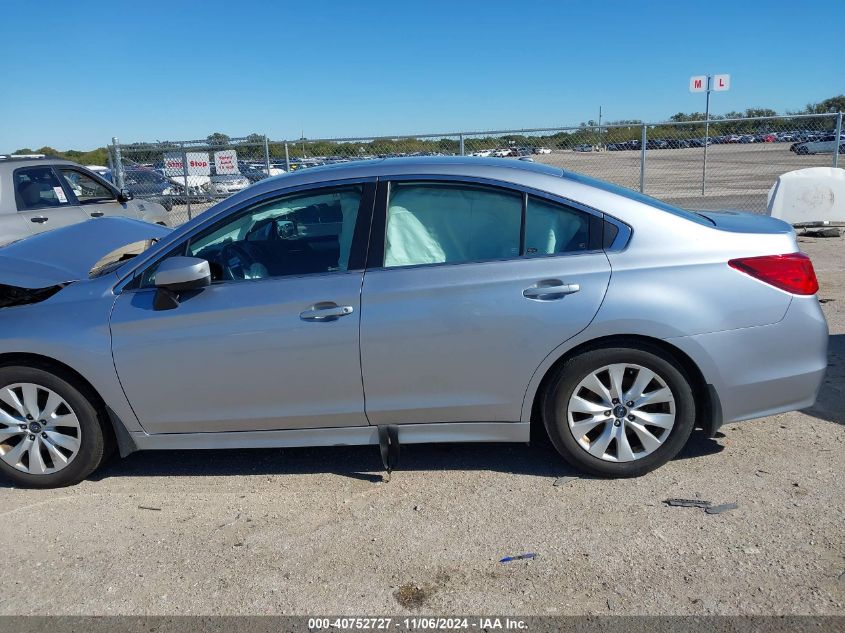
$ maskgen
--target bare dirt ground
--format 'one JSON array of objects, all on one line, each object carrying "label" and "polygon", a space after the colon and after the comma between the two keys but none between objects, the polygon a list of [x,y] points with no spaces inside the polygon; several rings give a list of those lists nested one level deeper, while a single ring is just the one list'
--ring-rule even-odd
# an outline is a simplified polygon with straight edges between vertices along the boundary
[{"label": "bare dirt ground", "polygon": [[[691,148],[652,150],[646,151],[645,193],[685,208],[702,209],[716,209],[729,208],[761,213],[765,213],[768,192],[781,174],[798,169],[832,165],[832,154],[799,156],[789,151],[790,143],[714,144],[708,148],[707,173],[705,191],[702,196],[703,148]],[[570,150],[561,150],[548,155],[535,156],[535,161],[554,165],[638,190],[640,182],[640,151],[575,152]],[[841,157],[840,163],[845,164],[845,158]]]},{"label": "bare dirt ground", "polygon": [[[43,492],[0,487],[0,545],[4,554],[0,614],[520,614],[845,614],[845,272],[845,239],[801,239],[801,247],[812,256],[821,281],[820,297],[831,328],[830,368],[818,404],[810,410],[727,426],[714,441],[696,435],[680,457],[647,477],[614,481],[579,478],[555,487],[556,477],[575,475],[548,446],[496,445],[403,446],[400,470],[383,483],[376,447],[242,451],[138,453],[104,467],[93,479],[71,488]],[[716,516],[695,508],[667,507],[661,502],[668,497],[698,498],[740,507]],[[535,552],[537,559],[500,564],[500,557]]]}]

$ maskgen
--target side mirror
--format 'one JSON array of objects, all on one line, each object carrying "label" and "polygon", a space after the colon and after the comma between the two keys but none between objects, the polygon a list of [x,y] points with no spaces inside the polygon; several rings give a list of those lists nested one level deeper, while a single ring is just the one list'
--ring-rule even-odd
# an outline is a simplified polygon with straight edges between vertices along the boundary
[{"label": "side mirror", "polygon": [[118,202],[124,203],[129,201],[133,199],[133,195],[129,189],[124,187],[124,188],[120,189],[117,198]]},{"label": "side mirror", "polygon": [[199,258],[178,256],[168,258],[161,262],[154,276],[154,283],[157,290],[154,299],[154,310],[160,310],[175,309],[179,304],[179,292],[200,289],[211,284],[211,274],[208,261]]}]

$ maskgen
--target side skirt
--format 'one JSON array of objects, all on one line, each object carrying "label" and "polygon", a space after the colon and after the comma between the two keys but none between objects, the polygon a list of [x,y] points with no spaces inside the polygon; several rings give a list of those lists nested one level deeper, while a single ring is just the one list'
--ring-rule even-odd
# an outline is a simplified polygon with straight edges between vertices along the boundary
[{"label": "side skirt", "polygon": [[[261,431],[157,434],[132,433],[131,438],[138,450],[161,450],[301,447],[357,445],[379,445],[378,426],[364,427],[347,427]],[[468,423],[442,423],[397,425],[399,444],[483,442],[528,442],[530,437],[530,423],[517,422],[503,423],[472,422]]]}]

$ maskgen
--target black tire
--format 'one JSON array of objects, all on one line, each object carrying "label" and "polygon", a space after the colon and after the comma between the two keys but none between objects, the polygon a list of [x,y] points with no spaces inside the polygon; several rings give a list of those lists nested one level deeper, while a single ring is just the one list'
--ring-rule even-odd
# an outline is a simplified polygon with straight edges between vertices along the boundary
[{"label": "black tire", "polygon": [[16,383],[31,383],[51,390],[63,398],[72,410],[79,422],[80,432],[80,447],[74,457],[64,468],[48,474],[30,474],[20,470],[0,459],[0,473],[20,487],[35,488],[57,488],[76,484],[82,481],[98,467],[106,454],[107,444],[105,435],[89,388],[83,385],[72,375],[66,375],[62,372],[32,367],[8,365],[0,367],[0,389]]},{"label": "black tire", "polygon": [[[557,450],[572,466],[593,475],[612,478],[636,477],[652,471],[676,456],[686,443],[693,429],[695,420],[695,403],[689,379],[681,365],[671,356],[658,347],[637,343],[636,346],[592,349],[572,357],[563,363],[549,382],[543,398],[542,408],[543,420],[550,439]],[[651,370],[661,377],[671,391],[675,402],[675,418],[674,425],[660,447],[650,454],[628,462],[605,461],[588,453],[578,442],[570,431],[567,419],[567,407],[574,390],[589,374],[613,363],[633,363]]]}]

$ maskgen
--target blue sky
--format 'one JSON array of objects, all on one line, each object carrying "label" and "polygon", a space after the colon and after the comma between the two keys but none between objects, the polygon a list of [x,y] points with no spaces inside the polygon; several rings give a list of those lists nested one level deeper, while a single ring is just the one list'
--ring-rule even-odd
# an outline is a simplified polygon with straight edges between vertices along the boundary
[{"label": "blue sky", "polygon": [[798,5],[792,0],[708,2],[703,12],[700,3],[679,1],[409,1],[381,2],[222,0],[4,0],[0,5],[0,75],[3,85],[0,107],[0,152],[50,145],[59,149],[89,149],[106,144],[113,135],[126,142],[202,138],[217,130],[236,137],[258,131],[274,138],[374,135],[570,125],[596,118],[601,104],[605,120],[632,118],[660,121],[679,111],[703,111],[704,96],[688,93],[688,76],[710,72],[732,74],[732,91],[713,95],[713,113],[763,106],[786,111],[845,92],[842,49],[845,0],[824,0]]}]

